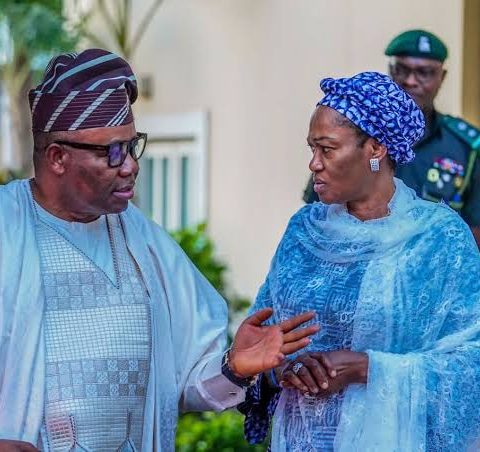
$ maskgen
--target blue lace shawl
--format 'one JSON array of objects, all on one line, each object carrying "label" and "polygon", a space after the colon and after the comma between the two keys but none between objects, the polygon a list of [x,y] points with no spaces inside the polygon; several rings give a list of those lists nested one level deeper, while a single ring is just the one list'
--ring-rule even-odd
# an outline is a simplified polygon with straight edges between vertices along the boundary
[{"label": "blue lace shawl", "polygon": [[[247,414],[246,425],[251,441],[258,442],[266,432],[270,414],[274,411],[271,448],[275,451],[334,450],[344,452],[465,451],[478,449],[480,434],[480,283],[480,256],[470,230],[457,214],[445,206],[421,200],[399,180],[395,180],[396,192],[390,204],[390,215],[382,219],[363,222],[351,216],[343,206],[318,203],[306,206],[293,216],[274,257],[265,283],[260,290],[253,311],[271,305],[274,309],[274,322],[315,307],[323,327],[309,347],[311,351],[344,348],[367,352],[369,356],[368,385],[351,385],[340,397],[334,416],[325,408],[333,404],[324,400],[306,400],[298,391],[252,388],[243,409]],[[331,430],[331,444],[326,438]]]}]

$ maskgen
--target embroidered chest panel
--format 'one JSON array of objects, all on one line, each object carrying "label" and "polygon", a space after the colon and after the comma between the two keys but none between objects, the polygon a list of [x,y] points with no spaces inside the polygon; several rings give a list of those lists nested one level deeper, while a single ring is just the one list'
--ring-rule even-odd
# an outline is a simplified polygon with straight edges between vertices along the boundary
[{"label": "embroidered chest panel", "polygon": [[104,451],[141,449],[144,411],[151,357],[151,319],[149,297],[136,263],[128,251],[121,224],[115,215],[107,221],[115,270],[115,282],[60,232],[40,221],[37,226],[37,234],[40,250],[45,297],[46,393],[44,432],[50,450],[87,450]]}]

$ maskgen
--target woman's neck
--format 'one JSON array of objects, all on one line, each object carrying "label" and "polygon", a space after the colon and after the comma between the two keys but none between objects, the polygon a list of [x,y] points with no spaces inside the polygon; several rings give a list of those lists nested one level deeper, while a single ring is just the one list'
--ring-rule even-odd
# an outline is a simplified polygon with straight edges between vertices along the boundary
[{"label": "woman's neck", "polygon": [[382,177],[372,188],[367,196],[358,200],[347,202],[347,209],[350,214],[363,221],[382,218],[388,216],[390,213],[388,205],[392,198],[395,192],[395,184],[391,176],[387,179]]}]

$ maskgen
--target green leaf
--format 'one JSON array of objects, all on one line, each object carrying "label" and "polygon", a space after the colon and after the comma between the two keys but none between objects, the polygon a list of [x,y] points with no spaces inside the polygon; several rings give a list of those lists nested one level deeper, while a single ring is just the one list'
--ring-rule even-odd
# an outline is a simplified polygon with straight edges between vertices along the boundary
[{"label": "green leaf", "polygon": [[228,452],[262,452],[266,450],[266,445],[249,446],[243,436],[243,416],[232,410],[221,413],[207,413],[197,414],[189,413],[180,417],[177,431],[176,442],[176,450],[179,452],[194,452],[205,451]]},{"label": "green leaf", "polygon": [[228,272],[228,268],[226,264],[215,256],[215,247],[213,241],[208,237],[206,224],[202,223],[190,228],[183,229],[170,233],[193,263],[212,285],[223,297],[227,302],[229,309],[229,315],[230,319],[235,313],[245,313],[251,303],[249,299],[232,294],[228,289],[226,276]]},{"label": "green leaf", "polygon": [[37,71],[41,65],[43,70],[46,61],[56,54],[74,50],[79,37],[67,30],[66,21],[62,14],[62,0],[0,0],[0,20],[7,28],[11,41],[3,44],[11,47],[10,57],[0,68],[0,76],[15,97],[30,77],[31,73]]}]

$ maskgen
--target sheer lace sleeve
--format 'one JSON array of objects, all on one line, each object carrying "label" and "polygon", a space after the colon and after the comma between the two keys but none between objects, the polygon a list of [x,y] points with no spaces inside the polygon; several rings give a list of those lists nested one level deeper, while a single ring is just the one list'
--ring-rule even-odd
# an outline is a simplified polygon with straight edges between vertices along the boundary
[{"label": "sheer lace sleeve", "polygon": [[[238,406],[239,411],[245,415],[244,430],[247,441],[251,444],[258,444],[263,442],[267,437],[272,417],[276,407],[281,389],[278,387],[272,387],[266,375],[262,374],[255,384],[247,390],[245,402]],[[251,310],[252,313],[264,308],[272,306],[270,295],[268,276],[267,279],[260,289],[255,302]]]}]

